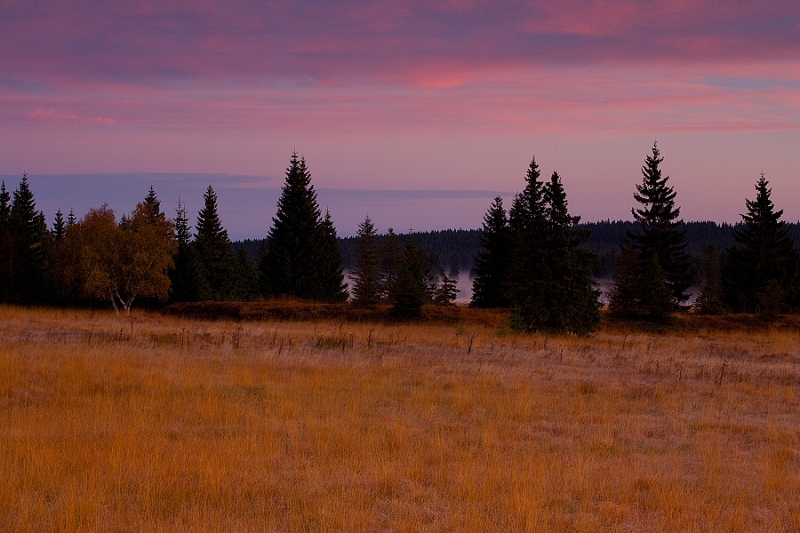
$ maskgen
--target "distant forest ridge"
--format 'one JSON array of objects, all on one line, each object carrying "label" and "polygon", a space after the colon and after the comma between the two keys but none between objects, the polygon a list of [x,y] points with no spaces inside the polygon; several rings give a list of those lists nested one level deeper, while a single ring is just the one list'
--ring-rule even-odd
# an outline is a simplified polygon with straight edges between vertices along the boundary
[{"label": "distant forest ridge", "polygon": [[[463,274],[470,271],[481,247],[480,242],[481,230],[451,230],[444,230],[413,233],[414,240],[425,249],[436,271],[444,270],[450,272],[456,269]],[[639,223],[630,221],[603,221],[581,224],[577,227],[591,231],[587,244],[591,250],[598,254],[600,262],[593,272],[597,278],[610,278],[613,272],[615,258],[626,237],[626,231],[639,232]],[[703,248],[712,243],[724,255],[724,251],[734,245],[733,231],[739,226],[726,223],[719,224],[711,221],[698,221],[684,223],[687,250],[697,264]],[[338,238],[343,260],[343,265],[346,269],[355,265],[357,237]],[[254,238],[232,243],[238,253],[239,247],[244,247],[251,258],[257,259],[262,241]],[[796,243],[800,243],[800,223],[787,223],[786,227]],[[407,234],[398,234],[403,241],[407,238]]]}]

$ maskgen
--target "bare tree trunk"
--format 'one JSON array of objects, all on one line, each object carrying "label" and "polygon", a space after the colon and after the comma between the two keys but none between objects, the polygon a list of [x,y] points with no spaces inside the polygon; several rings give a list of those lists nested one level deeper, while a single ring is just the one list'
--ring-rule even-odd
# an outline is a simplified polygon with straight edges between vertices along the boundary
[{"label": "bare tree trunk", "polygon": [[132,304],[135,298],[134,294],[127,302],[123,302],[123,308],[125,309],[126,315],[130,315],[130,311],[132,306]]},{"label": "bare tree trunk", "polygon": [[120,313],[119,308],[117,305],[114,293],[111,291],[109,291],[110,295],[111,302],[114,310],[117,315]]}]

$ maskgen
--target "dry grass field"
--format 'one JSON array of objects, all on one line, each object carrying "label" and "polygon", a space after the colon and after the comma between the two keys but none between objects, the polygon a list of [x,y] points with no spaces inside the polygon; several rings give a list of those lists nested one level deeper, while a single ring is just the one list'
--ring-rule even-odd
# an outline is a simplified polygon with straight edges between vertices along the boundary
[{"label": "dry grass field", "polygon": [[666,334],[600,333],[590,338],[507,335],[493,327],[474,325],[375,325],[328,322],[208,322],[140,313],[129,318],[89,311],[26,310],[0,306],[0,531],[75,531],[275,531],[786,532],[800,532],[800,335],[791,332]]}]

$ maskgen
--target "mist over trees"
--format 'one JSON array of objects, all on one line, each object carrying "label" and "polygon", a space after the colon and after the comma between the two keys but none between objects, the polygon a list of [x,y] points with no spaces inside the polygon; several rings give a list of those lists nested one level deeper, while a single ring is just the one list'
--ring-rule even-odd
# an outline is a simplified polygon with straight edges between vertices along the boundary
[{"label": "mist over trees", "polygon": [[[473,277],[472,307],[508,309],[514,326],[524,330],[587,334],[598,327],[600,316],[600,295],[595,278],[613,277],[608,307],[611,315],[662,322],[678,311],[687,309],[688,288],[695,286],[699,292],[693,309],[708,314],[731,312],[759,313],[765,319],[800,310],[800,225],[786,223],[772,201],[772,191],[763,173],[757,181],[755,199],[745,199],[746,212],[737,225],[681,221],[677,193],[661,171],[662,156],[655,143],[641,168],[641,182],[635,185],[633,221],[582,222],[569,211],[566,188],[558,172],[543,180],[535,158],[527,168],[524,187],[506,209],[501,198],[493,198],[479,230],[451,230],[398,234],[390,227],[382,235],[371,217],[364,218],[356,237],[339,239],[331,213],[320,209],[305,158],[292,153],[275,215],[265,239],[232,243],[219,216],[216,192],[209,185],[193,227],[184,204],[179,200],[173,217],[166,216],[153,186],[131,212],[119,216],[105,204],[79,217],[72,211],[56,211],[49,229],[25,173],[13,192],[0,183],[0,302],[35,305],[106,305],[125,313],[135,305],[157,306],[172,302],[249,300],[284,298],[372,307],[382,306],[397,318],[419,318],[425,305],[453,306],[458,293],[455,281],[460,275]],[[343,267],[350,268],[351,295],[347,290]]]}]

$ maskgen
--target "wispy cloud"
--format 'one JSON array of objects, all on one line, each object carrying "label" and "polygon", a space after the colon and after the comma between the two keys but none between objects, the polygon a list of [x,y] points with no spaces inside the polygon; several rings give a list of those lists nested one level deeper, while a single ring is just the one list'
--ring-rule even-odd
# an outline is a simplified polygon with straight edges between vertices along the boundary
[{"label": "wispy cloud", "polygon": [[527,67],[552,64],[591,65],[600,62],[658,63],[685,62],[703,63],[798,58],[800,54],[800,12],[795,1],[721,2],[710,0],[643,0],[487,1],[374,0],[267,2],[235,1],[157,2],[146,0],[81,2],[4,2],[0,38],[2,73],[11,78],[53,80],[111,80],[129,82],[150,82],[167,79],[258,79],[275,76],[307,77],[326,84],[357,78],[406,79],[437,69],[474,72],[501,66]]},{"label": "wispy cloud", "polygon": [[66,113],[60,112],[53,108],[47,108],[37,107],[29,114],[29,118],[36,121],[56,122],[72,121],[93,124],[101,124],[114,125],[117,121],[113,118],[94,116],[95,117],[77,115],[73,113]]}]

